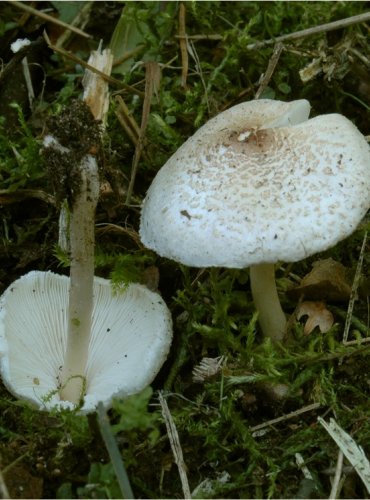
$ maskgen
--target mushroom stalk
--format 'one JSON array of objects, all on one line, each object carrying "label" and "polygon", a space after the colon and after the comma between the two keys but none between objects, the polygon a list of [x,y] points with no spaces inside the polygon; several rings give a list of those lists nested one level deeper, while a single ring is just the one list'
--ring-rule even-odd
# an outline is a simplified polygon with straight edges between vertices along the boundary
[{"label": "mushroom stalk", "polygon": [[269,337],[274,341],[281,341],[286,333],[287,322],[283,311],[281,307],[276,287],[274,264],[262,264],[250,266],[250,278],[252,294],[255,306],[259,314],[259,320],[260,326],[265,337]]},{"label": "mushroom stalk", "polygon": [[71,208],[70,225],[71,260],[70,271],[69,309],[68,320],[68,337],[64,365],[62,369],[60,399],[68,400],[76,404],[80,402],[84,394],[86,367],[90,337],[93,306],[94,254],[94,218],[99,195],[99,178],[97,162],[95,156],[85,155],[77,168],[76,176],[79,180],[79,191],[76,195]]}]

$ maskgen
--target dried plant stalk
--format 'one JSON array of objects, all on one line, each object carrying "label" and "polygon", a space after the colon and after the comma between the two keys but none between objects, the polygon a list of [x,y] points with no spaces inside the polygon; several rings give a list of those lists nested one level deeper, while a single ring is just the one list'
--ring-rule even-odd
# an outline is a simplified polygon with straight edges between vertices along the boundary
[{"label": "dried plant stalk", "polygon": [[166,401],[161,391],[159,391],[159,401],[162,409],[162,413],[165,423],[171,447],[174,457],[176,463],[178,468],[183,491],[184,497],[186,499],[191,498],[190,489],[186,472],[186,466],[184,460],[181,446],[177,430]]}]

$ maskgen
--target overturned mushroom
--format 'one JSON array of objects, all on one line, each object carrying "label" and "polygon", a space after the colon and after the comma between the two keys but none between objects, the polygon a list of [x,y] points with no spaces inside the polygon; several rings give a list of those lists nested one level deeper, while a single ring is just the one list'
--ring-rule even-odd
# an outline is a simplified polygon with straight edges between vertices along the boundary
[{"label": "overturned mushroom", "polygon": [[[170,313],[161,297],[138,284],[129,284],[120,294],[114,294],[110,282],[94,276],[94,248],[95,212],[99,195],[99,178],[98,157],[101,129],[97,118],[103,122],[107,108],[108,88],[90,77],[84,96],[91,106],[76,100],[54,119],[55,131],[44,139],[44,151],[48,172],[54,183],[57,201],[68,207],[68,217],[61,220],[69,220],[70,258],[70,278],[49,273],[34,271],[13,282],[0,299],[0,373],[10,392],[35,404],[41,409],[60,408],[79,408],[82,413],[93,412],[100,400],[107,407],[115,396],[126,396],[139,391],[151,382],[163,363],[169,350],[172,334]],[[93,55],[91,63],[102,70],[112,65],[111,53],[100,50]]]},{"label": "overturned mushroom", "polygon": [[369,147],[361,133],[348,119],[338,114],[330,114],[308,119],[310,106],[306,99],[288,103],[266,99],[262,99],[237,105],[213,118],[188,139],[160,170],[149,189],[143,206],[140,233],[143,243],[161,255],[193,267],[220,266],[234,268],[249,267],[252,292],[264,335],[278,341],[283,339],[286,328],[286,319],[280,305],[274,278],[274,264],[280,261],[294,262],[331,247],[354,231],[370,206],[370,156]]},{"label": "overturned mushroom", "polygon": [[[130,284],[119,293],[113,295],[110,281],[95,277],[93,287],[94,295],[91,327],[84,372],[83,404],[79,412],[86,413],[94,411],[99,401],[108,407],[114,397],[125,397],[139,391],[151,383],[165,360],[171,343],[172,331],[170,312],[161,297],[140,284]],[[68,328],[69,278],[49,272],[32,271],[11,284],[0,299],[0,370],[3,381],[9,391],[19,398],[27,400],[40,409],[65,408],[73,409],[77,405],[70,399],[60,397],[70,381],[62,381],[62,373],[68,341]],[[75,346],[75,354],[77,358],[86,356],[80,346]],[[83,377],[76,376],[79,382]]]}]

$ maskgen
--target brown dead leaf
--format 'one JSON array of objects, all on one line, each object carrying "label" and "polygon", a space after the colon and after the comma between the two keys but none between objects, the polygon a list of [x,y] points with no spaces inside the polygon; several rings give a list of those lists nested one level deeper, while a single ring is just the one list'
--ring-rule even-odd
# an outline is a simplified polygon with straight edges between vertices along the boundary
[{"label": "brown dead leaf", "polygon": [[305,301],[298,305],[296,312],[297,318],[299,320],[304,316],[308,316],[307,320],[304,327],[304,334],[309,335],[317,326],[321,333],[326,333],[333,326],[334,322],[334,318],[331,312],[326,308],[326,304],[322,302]]},{"label": "brown dead leaf", "polygon": [[24,498],[33,499],[43,498],[43,479],[31,473],[25,465],[20,464],[11,467],[11,472],[4,474],[6,485],[9,491],[10,498],[15,499],[20,499]]},{"label": "brown dead leaf", "polygon": [[146,286],[151,290],[154,291],[158,291],[159,281],[160,278],[159,273],[159,268],[153,265],[146,268],[143,273],[143,281]]},{"label": "brown dead leaf", "polygon": [[312,271],[303,278],[299,286],[286,292],[289,296],[298,300],[301,296],[306,299],[317,300],[323,300],[333,302],[344,302],[349,300],[351,289],[351,285],[348,280],[347,275],[347,269],[340,263],[330,258],[314,262]]}]

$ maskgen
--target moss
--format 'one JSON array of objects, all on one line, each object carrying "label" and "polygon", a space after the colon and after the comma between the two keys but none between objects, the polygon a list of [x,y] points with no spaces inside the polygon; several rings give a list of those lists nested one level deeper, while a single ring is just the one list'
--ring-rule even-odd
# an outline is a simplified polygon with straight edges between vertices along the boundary
[{"label": "moss", "polygon": [[[56,196],[59,202],[78,188],[78,179],[71,184],[70,166],[97,145],[105,186],[96,215],[96,268],[99,275],[112,278],[117,287],[132,280],[145,282],[147,267],[155,268],[158,288],[171,309],[174,322],[174,342],[167,362],[153,384],[153,390],[117,403],[108,414],[136,496],[150,498],[176,498],[182,496],[179,478],[155,390],[165,387],[170,410],[178,431],[191,490],[199,487],[197,495],[203,498],[328,498],[331,489],[330,478],[337,459],[338,448],[317,421],[317,416],[334,416],[370,457],[368,343],[360,343],[368,334],[368,278],[370,267],[369,244],[365,246],[360,293],[355,305],[351,339],[357,338],[358,344],[344,346],[341,340],[348,304],[327,304],[335,316],[335,326],[326,334],[303,335],[303,325],[295,323],[289,344],[282,347],[262,342],[250,294],[248,271],[189,269],[163,259],[143,248],[138,237],[140,203],[157,171],[180,144],[211,116],[241,101],[253,99],[272,54],[273,45],[252,51],[247,45],[367,11],[365,2],[311,2],[309,9],[306,2],[205,2],[185,2],[189,66],[186,88],[181,86],[181,53],[179,47],[178,2],[132,2],[125,5],[126,20],[116,32],[122,54],[133,41],[133,30],[143,49],[132,56],[125,66],[115,66],[114,77],[145,92],[145,60],[161,64],[161,85],[152,100],[144,147],[134,190],[133,207],[124,204],[135,147],[124,132],[116,115],[116,102],[112,100],[102,147],[96,139],[100,128],[78,102],[82,69],[51,51],[42,62],[46,77],[42,95],[38,95],[33,111],[16,102],[18,127],[11,139],[0,126],[0,181],[4,190],[15,193],[23,189],[37,189]],[[113,498],[119,496],[114,470],[91,420],[66,412],[49,415],[34,410],[17,401],[0,386],[0,453],[5,482],[19,464],[29,476],[38,479],[39,496],[54,498]],[[369,93],[367,29],[364,23],[287,42],[264,95],[283,100],[306,98],[311,102],[314,115],[338,111],[350,118],[364,134],[369,134]],[[0,223],[0,284],[3,288],[30,268],[60,270],[69,263],[61,252],[56,250],[59,209],[36,198],[9,203],[3,202]],[[292,314],[296,305],[283,291],[309,271],[313,260],[332,257],[354,272],[365,232],[370,224],[367,218],[353,235],[329,251],[299,263],[281,266],[276,273],[284,310]],[[86,60],[101,38],[107,40],[106,22],[99,32],[101,6],[93,2],[90,20],[85,29],[94,36],[88,42],[78,36],[67,42],[66,48]],[[19,35],[13,21],[20,19],[17,9],[6,3],[0,6],[0,55],[5,62],[11,57],[2,50]],[[63,145],[72,149],[71,156],[47,153],[43,159],[39,157],[45,124]],[[201,382],[194,382],[191,371],[205,358],[224,358],[218,371]],[[120,92],[138,126],[141,122],[143,101],[137,94],[111,86],[111,90]],[[349,474],[344,482],[342,497],[365,498],[367,494],[357,474]],[[303,83],[298,72],[317,58],[320,71],[313,79]],[[301,454],[314,479],[308,481],[296,464],[296,453]],[[108,1],[111,18],[118,27],[121,4]],[[37,34],[38,22],[31,15],[23,29]],[[54,1],[55,14],[65,15]],[[311,410],[295,414],[308,406]]]}]

